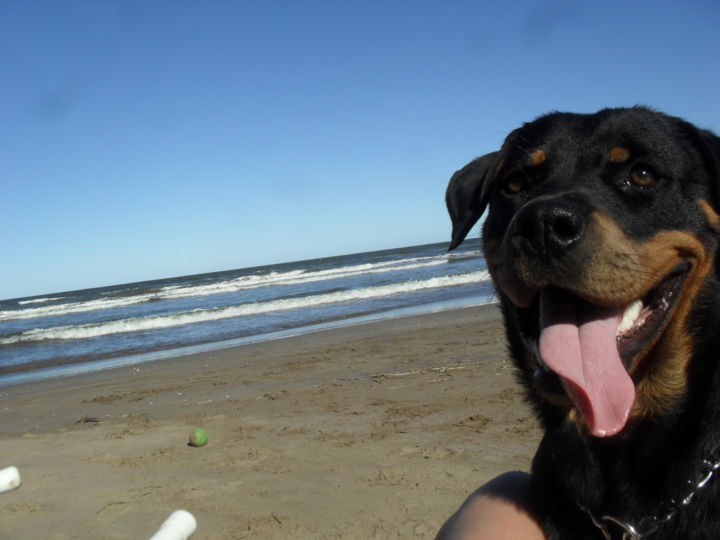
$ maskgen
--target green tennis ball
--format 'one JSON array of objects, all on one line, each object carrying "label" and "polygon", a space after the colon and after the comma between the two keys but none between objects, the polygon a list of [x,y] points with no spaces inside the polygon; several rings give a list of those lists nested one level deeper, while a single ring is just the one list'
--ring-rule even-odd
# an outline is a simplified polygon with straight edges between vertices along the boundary
[{"label": "green tennis ball", "polygon": [[189,444],[192,446],[197,447],[201,447],[206,445],[208,441],[208,434],[205,429],[201,428],[196,428],[190,433]]}]

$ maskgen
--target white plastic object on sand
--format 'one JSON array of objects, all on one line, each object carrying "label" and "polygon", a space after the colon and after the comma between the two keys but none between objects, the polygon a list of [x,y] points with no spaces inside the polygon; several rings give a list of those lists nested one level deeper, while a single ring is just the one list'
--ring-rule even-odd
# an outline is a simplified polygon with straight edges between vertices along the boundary
[{"label": "white plastic object on sand", "polygon": [[0,493],[2,493],[19,488],[22,482],[19,471],[16,466],[11,466],[0,470]]},{"label": "white plastic object on sand", "polygon": [[149,540],[185,540],[191,536],[196,530],[197,524],[193,515],[189,512],[185,510],[176,510],[169,516],[154,535]]}]

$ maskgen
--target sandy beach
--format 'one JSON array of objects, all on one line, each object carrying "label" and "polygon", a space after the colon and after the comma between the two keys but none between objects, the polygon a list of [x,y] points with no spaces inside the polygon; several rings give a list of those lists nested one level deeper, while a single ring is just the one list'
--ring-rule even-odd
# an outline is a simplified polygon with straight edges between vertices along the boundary
[{"label": "sandy beach", "polygon": [[[199,529],[192,539],[285,538],[432,538],[442,523],[472,490],[501,471],[528,468],[541,433],[516,384],[506,353],[498,308],[486,306],[345,327],[284,339],[86,375],[0,388],[0,468],[17,465],[25,483],[17,490],[0,495],[0,537],[12,539],[148,539],[172,511],[183,507],[196,517]],[[202,449],[187,446],[189,433],[197,425],[207,429],[210,439]]]}]

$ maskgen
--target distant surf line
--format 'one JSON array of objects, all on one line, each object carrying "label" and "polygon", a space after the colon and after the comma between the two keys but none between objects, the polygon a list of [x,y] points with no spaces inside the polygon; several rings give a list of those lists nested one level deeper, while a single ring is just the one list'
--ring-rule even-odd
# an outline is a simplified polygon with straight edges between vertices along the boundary
[{"label": "distant surf line", "polygon": [[[442,256],[422,257],[376,263],[372,263],[320,270],[298,269],[285,272],[269,272],[265,274],[251,274],[208,285],[177,285],[165,287],[155,292],[117,298],[105,298],[13,310],[0,310],[0,321],[49,317],[130,306],[147,302],[228,293],[274,285],[292,285],[378,273],[410,270],[446,264],[455,258],[451,254]],[[25,304],[33,302],[44,303],[56,299],[44,298],[33,301],[24,301]],[[462,258],[474,256],[472,254],[465,254]]]},{"label": "distant surf line", "polygon": [[455,286],[488,281],[490,277],[488,271],[478,271],[469,273],[435,277],[423,280],[416,280],[393,284],[330,292],[300,297],[282,298],[218,308],[194,310],[166,315],[158,315],[87,324],[33,329],[5,336],[0,339],[0,345],[12,345],[57,340],[85,339],[116,334],[160,329],[184,325],[316,306],[350,301],[376,298],[420,291],[429,289]]}]

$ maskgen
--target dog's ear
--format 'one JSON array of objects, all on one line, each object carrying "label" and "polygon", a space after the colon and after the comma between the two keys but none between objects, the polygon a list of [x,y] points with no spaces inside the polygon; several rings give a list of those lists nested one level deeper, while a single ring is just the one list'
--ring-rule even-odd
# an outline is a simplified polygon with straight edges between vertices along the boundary
[{"label": "dog's ear", "polygon": [[450,180],[446,193],[446,205],[452,221],[452,237],[449,250],[453,250],[460,245],[466,236],[481,216],[488,203],[489,188],[491,173],[495,168],[499,158],[499,152],[492,152],[476,159],[454,173]]}]

